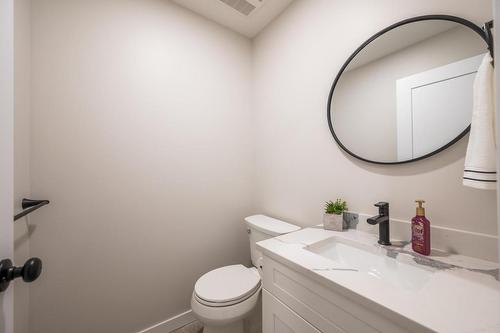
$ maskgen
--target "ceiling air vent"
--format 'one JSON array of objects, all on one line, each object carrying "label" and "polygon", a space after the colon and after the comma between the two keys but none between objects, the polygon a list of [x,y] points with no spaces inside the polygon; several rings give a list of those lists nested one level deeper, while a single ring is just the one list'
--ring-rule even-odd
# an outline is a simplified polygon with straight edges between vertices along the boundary
[{"label": "ceiling air vent", "polygon": [[250,15],[253,11],[262,5],[263,1],[264,0],[219,0],[234,9],[240,13],[246,16]]}]

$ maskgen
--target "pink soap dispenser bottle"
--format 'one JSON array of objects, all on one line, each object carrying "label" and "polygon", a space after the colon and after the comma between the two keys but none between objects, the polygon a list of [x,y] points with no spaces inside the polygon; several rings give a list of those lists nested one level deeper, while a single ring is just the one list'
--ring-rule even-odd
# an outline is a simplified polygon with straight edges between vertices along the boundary
[{"label": "pink soap dispenser bottle", "polygon": [[422,205],[426,202],[423,200],[416,200],[415,202],[419,205],[416,209],[416,216],[411,220],[412,240],[412,250],[423,255],[429,255],[431,251],[430,236],[430,222],[425,216],[425,209]]}]

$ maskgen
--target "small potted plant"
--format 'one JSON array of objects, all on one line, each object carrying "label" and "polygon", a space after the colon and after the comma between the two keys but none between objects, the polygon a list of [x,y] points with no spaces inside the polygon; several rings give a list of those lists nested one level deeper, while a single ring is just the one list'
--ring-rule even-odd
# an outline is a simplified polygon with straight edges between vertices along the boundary
[{"label": "small potted plant", "polygon": [[341,199],[337,199],[335,202],[327,201],[325,205],[325,212],[323,220],[324,228],[328,230],[341,231],[343,230],[343,212],[347,210],[347,202]]}]

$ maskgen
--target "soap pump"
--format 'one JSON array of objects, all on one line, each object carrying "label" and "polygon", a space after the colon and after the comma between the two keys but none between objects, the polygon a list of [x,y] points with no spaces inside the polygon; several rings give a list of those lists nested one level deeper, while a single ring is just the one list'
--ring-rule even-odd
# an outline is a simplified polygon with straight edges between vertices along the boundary
[{"label": "soap pump", "polygon": [[412,250],[423,255],[429,255],[431,251],[430,236],[430,222],[425,216],[425,209],[423,206],[424,200],[416,200],[415,202],[419,205],[416,209],[416,216],[411,220],[412,240]]}]

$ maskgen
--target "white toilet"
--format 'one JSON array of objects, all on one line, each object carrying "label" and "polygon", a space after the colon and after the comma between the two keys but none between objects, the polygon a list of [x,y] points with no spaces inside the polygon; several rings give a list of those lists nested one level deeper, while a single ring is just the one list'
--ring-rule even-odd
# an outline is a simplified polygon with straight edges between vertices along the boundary
[{"label": "white toilet", "polygon": [[256,242],[299,230],[299,227],[264,215],[254,215],[245,218],[250,240],[251,261],[254,267],[248,268],[242,265],[231,265],[215,269],[205,274],[198,279],[195,285],[191,301],[191,307],[194,314],[204,325],[204,333],[243,333],[244,320],[252,311],[260,300],[262,261],[262,253],[256,249]]}]

